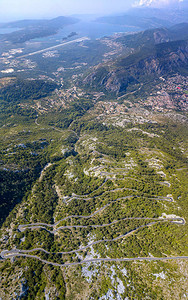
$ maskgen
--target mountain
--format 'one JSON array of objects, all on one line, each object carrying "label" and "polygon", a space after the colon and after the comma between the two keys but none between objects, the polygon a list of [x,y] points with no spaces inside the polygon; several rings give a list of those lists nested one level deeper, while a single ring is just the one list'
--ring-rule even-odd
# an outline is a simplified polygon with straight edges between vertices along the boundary
[{"label": "mountain", "polygon": [[21,30],[16,31],[12,33],[4,34],[0,35],[0,40],[3,41],[8,41],[14,43],[23,43],[32,39],[37,38],[53,35],[57,33],[59,29],[63,28],[65,26],[73,24],[78,22],[79,20],[75,18],[61,16],[50,20],[24,20],[12,22],[4,24],[1,24],[0,28],[20,28]]},{"label": "mountain", "polygon": [[186,0],[181,2],[175,3],[162,8],[157,8],[150,6],[151,7],[146,6],[134,7],[126,12],[118,15],[114,15],[104,16],[96,19],[97,23],[98,22],[117,25],[131,26],[146,30],[147,29],[155,28],[160,27],[169,27],[179,23],[183,23],[188,21],[188,4]]},{"label": "mountain", "polygon": [[135,7],[129,10],[128,13],[129,15],[136,16],[144,18],[148,18],[149,15],[151,19],[152,18],[157,18],[171,22],[173,22],[175,24],[188,21],[188,5],[185,0],[184,2],[178,3],[178,5],[176,4],[172,5],[171,3],[170,7],[161,8],[149,7]]},{"label": "mountain", "polygon": [[116,41],[119,42],[123,45],[130,48],[135,48],[139,47],[140,48],[144,46],[150,46],[150,45],[162,43],[170,41],[180,40],[184,40],[188,39],[188,23],[182,23],[173,26],[167,29],[168,28],[160,28],[152,29],[144,31],[134,34],[127,35],[117,38]]},{"label": "mountain", "polygon": [[22,29],[40,27],[40,26],[45,27],[51,26],[58,27],[64,26],[70,24],[72,24],[79,21],[78,18],[70,17],[61,16],[51,19],[33,19],[20,20],[12,22],[4,23],[0,24],[0,28],[18,28]]},{"label": "mountain", "polygon": [[24,28],[36,26],[40,26],[47,22],[48,22],[48,20],[40,19],[23,19],[25,20],[20,20],[6,23],[2,23],[0,24],[0,28]]},{"label": "mountain", "polygon": [[111,24],[129,26],[138,27],[142,29],[146,29],[160,27],[162,26],[167,27],[172,25],[174,23],[172,22],[167,20],[163,20],[159,18],[155,17],[146,17],[130,15],[125,14],[127,15],[117,16],[109,16],[98,18],[96,21],[100,23],[104,23]]},{"label": "mountain", "polygon": [[188,39],[188,23],[184,23],[186,22],[178,24],[177,24],[170,28],[169,31],[169,35],[171,40],[177,40],[184,39]]},{"label": "mountain", "polygon": [[[0,300],[37,300],[48,299],[52,300],[95,299],[101,300],[114,299],[141,299],[166,300],[185,299],[188,291],[187,270],[188,249],[186,244],[188,228],[188,166],[187,162],[188,128],[187,124],[188,98],[188,76],[180,76],[187,72],[188,60],[188,51],[187,24],[181,24],[168,28],[161,28],[144,31],[136,34],[107,36],[95,39],[76,39],[62,46],[61,30],[59,41],[56,37],[15,45],[6,41],[0,43],[0,274]],[[22,21],[24,35],[18,32],[11,35],[15,42],[49,33],[66,24],[66,19],[62,17],[52,20],[46,20],[37,25],[34,21]],[[102,36],[102,25],[94,23]]]},{"label": "mountain", "polygon": [[[128,86],[132,84],[149,81],[153,78],[158,78],[158,77],[176,73],[187,74],[188,60],[188,41],[186,40],[169,42],[156,44],[149,39],[149,43],[143,43],[141,48],[137,49],[134,53],[128,56],[119,58],[112,62],[101,64],[93,69],[93,71],[84,79],[84,83],[97,88],[100,87],[110,92],[120,93],[125,92]],[[133,42],[137,42],[134,36],[133,38]],[[162,30],[162,31],[167,38],[166,32]],[[147,31],[142,37],[148,34]]]}]

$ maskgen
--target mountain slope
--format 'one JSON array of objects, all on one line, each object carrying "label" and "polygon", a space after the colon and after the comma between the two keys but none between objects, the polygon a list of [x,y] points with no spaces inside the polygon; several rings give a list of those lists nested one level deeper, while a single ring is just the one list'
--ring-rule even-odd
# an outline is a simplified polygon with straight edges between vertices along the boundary
[{"label": "mountain slope", "polygon": [[122,16],[110,16],[102,17],[97,19],[97,22],[111,24],[129,26],[136,26],[144,29],[153,28],[164,26],[171,26],[173,23],[169,21],[160,19],[161,18],[151,17],[153,18],[147,17],[138,16],[128,15],[124,15]]},{"label": "mountain slope", "polygon": [[21,30],[16,31],[12,33],[0,35],[0,40],[3,41],[8,41],[14,43],[23,43],[32,39],[44,37],[56,34],[60,28],[62,28],[65,26],[78,22],[78,19],[69,17],[67,17],[62,16],[49,20],[26,20],[13,22],[5,24],[0,25],[1,28],[16,27],[21,28]]},{"label": "mountain slope", "polygon": [[2,23],[0,24],[0,28],[22,28],[32,28],[42,26],[46,26],[47,28],[50,24],[52,27],[52,25],[57,27],[58,26],[63,26],[67,24],[70,24],[74,22],[78,21],[78,19],[71,17],[60,16],[52,19],[34,19],[30,19],[15,21],[14,22]]},{"label": "mountain slope", "polygon": [[174,42],[164,43],[149,47],[150,48],[144,47],[140,50],[124,58],[120,58],[111,64],[101,65],[97,66],[84,80],[84,83],[94,87],[99,87],[104,88],[109,91],[119,93],[126,91],[128,85],[146,81],[150,80],[157,77],[172,74],[178,72],[187,73],[188,61],[188,41],[176,41]]},{"label": "mountain slope", "polygon": [[184,40],[188,39],[188,23],[182,23],[173,26],[167,29],[168,28],[159,28],[151,29],[134,34],[127,35],[117,38],[116,41],[127,47],[134,48],[153,45],[154,44],[162,43],[170,41],[180,40]]}]

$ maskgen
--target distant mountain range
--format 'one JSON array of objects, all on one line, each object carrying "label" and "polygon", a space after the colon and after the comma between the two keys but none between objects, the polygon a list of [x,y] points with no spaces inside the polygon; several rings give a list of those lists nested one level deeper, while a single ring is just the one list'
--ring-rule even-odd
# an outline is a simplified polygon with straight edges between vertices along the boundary
[{"label": "distant mountain range", "polygon": [[163,20],[159,18],[155,17],[145,17],[130,15],[124,15],[122,16],[109,16],[98,18],[96,21],[100,23],[105,23],[117,25],[122,25],[127,26],[138,27],[142,29],[154,28],[163,26],[165,27],[172,26],[173,24],[173,22],[168,20]]},{"label": "distant mountain range", "polygon": [[146,7],[139,7],[137,8],[135,7],[128,11],[128,14],[134,16],[148,17],[149,16],[150,18],[154,17],[165,20],[169,20],[170,22],[177,23],[186,22],[188,19],[188,2],[187,4],[185,0],[184,2],[172,5],[162,8]]},{"label": "distant mountain range", "polygon": [[175,24],[184,22],[188,22],[188,4],[184,2],[178,5],[168,8],[168,10],[160,8],[145,7],[135,8],[130,9],[126,14],[114,15],[101,17],[96,20],[98,22],[110,24],[122,25],[127,26],[135,26],[144,29],[154,28],[159,27],[169,27]]},{"label": "distant mountain range", "polygon": [[[176,6],[171,6],[168,10],[149,7],[133,8],[126,12],[119,15],[115,15],[105,16],[95,19],[95,23],[101,23],[104,27],[107,24],[115,27],[121,27],[121,31],[135,31],[151,29],[164,27],[165,28],[169,28],[178,23],[183,23],[188,22],[188,5],[184,2]],[[79,15],[75,17],[71,16],[69,17],[61,16],[52,19],[22,20],[6,23],[0,23],[0,29],[16,28],[16,31],[14,32],[4,34],[0,34],[0,41],[6,41],[17,44],[22,43],[37,38],[41,38],[49,36],[56,34],[58,30],[68,25],[74,24],[80,21],[80,18],[83,19],[83,15],[82,17]],[[85,16],[84,19],[89,20],[86,26],[90,26],[92,32],[92,27],[94,23],[90,16]],[[96,29],[99,31],[101,29]]]},{"label": "distant mountain range", "polygon": [[61,16],[56,18],[48,20],[23,20],[1,24],[0,23],[0,28],[19,28],[21,29],[12,33],[4,34],[0,35],[0,40],[5,40],[9,41],[13,43],[22,43],[35,38],[39,38],[56,34],[58,30],[68,25],[73,24],[79,21],[77,18],[67,17]]},{"label": "distant mountain range", "polygon": [[125,92],[129,85],[147,81],[158,77],[175,73],[188,74],[188,24],[184,23],[175,26],[169,29],[161,29],[149,30],[136,34],[123,37],[116,40],[126,46],[134,49],[133,53],[127,56],[118,58],[111,62],[101,64],[94,68],[84,80],[84,84],[99,88],[103,88],[108,91],[117,93]]},{"label": "distant mountain range", "polygon": [[40,27],[53,27],[57,28],[74,23],[79,21],[77,18],[61,16],[59,16],[59,17],[51,19],[30,19],[14,21],[15,22],[2,23],[0,24],[0,28],[18,28],[22,29]]},{"label": "distant mountain range", "polygon": [[130,48],[134,48],[152,45],[171,41],[180,40],[184,40],[188,39],[188,23],[182,23],[173,26],[169,28],[158,28],[144,31],[134,34],[130,35],[126,35],[116,39],[117,42],[119,42],[125,46]]}]

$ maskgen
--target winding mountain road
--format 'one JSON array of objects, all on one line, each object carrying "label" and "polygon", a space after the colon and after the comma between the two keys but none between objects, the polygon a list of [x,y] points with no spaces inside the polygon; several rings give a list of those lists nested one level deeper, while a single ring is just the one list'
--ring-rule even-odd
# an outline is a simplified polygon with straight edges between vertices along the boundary
[{"label": "winding mountain road", "polygon": [[[18,226],[18,230],[21,232],[25,231],[27,229],[40,229],[38,228],[44,229],[50,233],[56,233],[58,230],[68,228],[78,228],[93,227],[97,228],[98,227],[104,227],[112,225],[122,220],[166,220],[170,221],[174,223],[175,222],[178,224],[185,224],[185,220],[182,218],[163,219],[162,217],[156,218],[135,218],[129,217],[118,220],[113,221],[112,223],[101,225],[97,225],[79,226],[75,225],[71,226],[63,226],[56,228],[60,223],[69,219],[75,218],[88,219],[89,219],[98,214],[109,206],[113,203],[117,202],[117,201],[129,199],[135,197],[139,197],[136,195],[128,195],[130,196],[121,197],[111,201],[93,213],[87,216],[85,215],[71,215],[64,218],[60,220],[53,224],[42,223],[38,223],[22,224]],[[166,200],[167,197],[162,198],[158,197],[160,198],[148,198],[150,199],[157,200],[161,200],[171,202],[174,200],[170,198]],[[48,227],[55,228],[51,231],[44,227]],[[72,197],[76,199],[76,195]],[[83,199],[84,201],[84,198],[77,198],[79,199]],[[113,190],[111,191],[115,191],[117,190]],[[86,199],[89,200],[90,198]]]},{"label": "winding mountain road", "polygon": [[[175,222],[180,221],[182,222],[177,224],[182,225],[184,225],[184,220],[181,218],[166,219],[158,218],[126,218],[122,220],[151,220],[155,221],[144,225],[142,225],[130,231],[125,234],[119,236],[113,239],[104,239],[96,241],[93,242],[79,249],[66,252],[61,252],[53,253],[54,254],[69,254],[78,252],[86,250],[86,249],[95,245],[99,243],[109,242],[113,242],[118,240],[129,236],[133,234],[142,228],[149,227],[158,223],[159,222],[167,222],[167,221],[172,223]],[[57,230],[62,229],[82,228],[93,227],[98,228],[103,227],[110,226],[119,222],[120,220],[116,220],[112,222],[112,223],[100,225],[77,226],[63,226],[53,231],[45,230],[47,231],[54,234]],[[45,250],[42,248],[33,248],[35,249],[27,250],[18,250],[18,252],[31,253],[29,252],[38,251],[42,251],[49,254],[53,254],[50,252],[49,252]],[[30,229],[37,228],[42,228],[39,226],[35,226],[37,227],[30,227]]]},{"label": "winding mountain road", "polygon": [[[155,260],[182,259],[188,259],[188,256],[166,257],[146,257],[124,258],[100,258],[85,260],[69,263],[58,263],[47,261],[36,255],[29,254],[35,252],[42,252],[49,255],[66,255],[80,252],[85,250],[97,244],[102,243],[114,242],[118,240],[126,238],[130,236],[138,231],[143,228],[152,226],[158,223],[164,222],[168,222],[173,223],[179,225],[185,225],[185,220],[181,217],[164,217],[162,216],[157,218],[143,217],[126,217],[121,219],[115,220],[110,223],[105,224],[81,225],[65,225],[58,227],[57,226],[63,221],[74,218],[89,219],[93,217],[98,214],[113,203],[122,200],[129,199],[135,197],[140,197],[137,195],[128,195],[130,196],[121,197],[110,201],[105,205],[88,216],[84,215],[71,215],[64,218],[53,224],[41,223],[22,224],[18,225],[18,230],[22,232],[28,229],[34,230],[35,229],[43,229],[50,233],[50,234],[54,234],[58,231],[63,229],[84,228],[101,228],[114,225],[121,221],[132,220],[146,220],[151,221],[147,224],[141,225],[126,233],[116,237],[112,239],[103,239],[91,242],[87,245],[74,250],[54,253],[46,250],[42,248],[36,248],[28,250],[16,249],[9,250],[5,250],[1,251],[0,255],[2,259],[5,259],[15,257],[25,257],[37,259],[44,263],[62,267],[94,262],[101,262],[99,261],[108,262],[134,261],[139,260],[146,260],[150,261]],[[95,197],[91,195],[97,191],[105,184],[108,179],[106,178],[102,184],[94,191],[85,195],[79,195],[73,194],[73,196],[66,198],[70,201],[74,199],[86,200],[91,200]],[[161,197],[157,196],[154,198],[150,198],[148,199],[163,200],[171,202],[174,201],[172,197]],[[102,195],[107,192],[112,192],[126,190],[134,190],[127,188],[118,188],[108,191],[101,191]],[[47,164],[41,173],[40,182],[45,171],[51,164]],[[52,230],[46,229],[51,227]],[[89,198],[90,195],[93,198]],[[100,197],[101,195],[95,196]]]},{"label": "winding mountain road", "polygon": [[[97,244],[107,242],[113,242],[127,237],[133,234],[142,228],[147,227],[149,227],[158,223],[159,222],[166,222],[166,221],[179,224],[180,225],[184,225],[186,221],[182,218],[178,218],[166,219],[162,218],[129,218],[121,219],[124,220],[151,220],[155,221],[144,225],[142,225],[132,230],[125,234],[119,236],[113,239],[104,239],[92,242],[86,246],[79,248],[80,249],[65,252],[61,252],[53,253],[46,250],[42,248],[36,248],[28,250],[15,249],[9,250],[3,250],[0,255],[1,255],[2,259],[5,259],[18,256],[22,256],[26,257],[35,258],[43,262],[44,263],[50,264],[56,266],[69,266],[88,262],[107,261],[122,261],[143,260],[150,260],[152,259],[150,258],[135,258],[113,259],[96,259],[85,261],[73,263],[67,263],[63,264],[55,263],[44,260],[37,256],[28,254],[29,253],[31,253],[35,251],[40,251],[46,253],[46,254],[61,255],[76,253],[83,251]],[[58,230],[64,228],[69,228],[69,229],[74,227],[79,228],[83,228],[91,226],[92,227],[103,227],[112,225],[120,221],[122,221],[120,220],[116,220],[112,222],[112,223],[100,225],[77,226],[63,226],[59,228],[56,230],[50,231],[45,229],[51,233],[55,233]],[[188,257],[176,257],[172,258],[170,257],[166,258],[162,257],[164,258],[156,258],[158,260],[188,258]],[[29,224],[31,229],[36,228],[41,228],[41,226],[31,226],[31,224]],[[48,226],[52,226],[54,225],[44,223],[43,225]],[[155,258],[151,258],[154,260],[155,260]],[[20,225],[18,226],[22,226],[24,225]]]},{"label": "winding mountain road", "polygon": [[90,215],[89,216],[81,215],[74,215],[68,216],[63,219],[62,219],[57,222],[53,224],[39,223],[23,224],[18,226],[18,230],[20,231],[24,231],[27,228],[33,229],[37,227],[38,228],[42,226],[53,227],[58,226],[60,222],[73,218],[80,218],[87,219],[91,218],[109,206],[110,204],[120,200],[125,199],[131,198],[134,196],[127,196],[125,197],[119,198],[110,202]]},{"label": "winding mountain road", "polygon": [[[177,224],[182,225],[186,224],[185,223],[185,220],[182,218],[176,217],[178,218],[171,218],[167,219],[162,217],[156,218],[151,218],[147,217],[143,218],[139,217],[127,217],[118,220],[114,220],[113,222],[107,224],[97,225],[69,225],[61,226],[57,228],[50,231],[51,230],[46,229],[46,227],[55,227],[61,222],[65,220],[66,219],[63,219],[52,225],[53,224],[40,223],[36,223],[20,225],[18,226],[18,230],[22,232],[26,230],[27,229],[44,229],[48,232],[52,234],[54,234],[59,230],[63,229],[82,228],[86,228],[90,227],[95,228],[101,228],[113,225],[119,222],[129,220],[151,220],[160,222],[164,222],[166,221]],[[66,218],[79,217],[77,216],[69,216]],[[85,217],[89,218],[86,216],[79,216],[82,217],[82,218]]]},{"label": "winding mountain road", "polygon": [[141,89],[143,85],[143,83],[141,83],[140,87],[136,90],[132,92],[127,93],[117,98],[117,100],[120,100],[122,98],[126,97],[126,96],[134,94],[140,90],[141,90]]},{"label": "winding mountain road", "polygon": [[3,257],[2,255],[2,251],[1,254],[2,258],[6,258],[19,257],[25,257],[37,259],[46,264],[47,264],[59,267],[65,267],[78,265],[88,263],[107,262],[119,262],[138,261],[158,261],[171,260],[188,259],[188,256],[184,256],[164,257],[145,257],[125,258],[99,258],[86,260],[70,263],[61,263],[63,264],[47,261],[48,260],[44,260],[37,256],[33,255],[17,253],[16,252],[11,254],[9,250],[9,253],[7,257]]}]

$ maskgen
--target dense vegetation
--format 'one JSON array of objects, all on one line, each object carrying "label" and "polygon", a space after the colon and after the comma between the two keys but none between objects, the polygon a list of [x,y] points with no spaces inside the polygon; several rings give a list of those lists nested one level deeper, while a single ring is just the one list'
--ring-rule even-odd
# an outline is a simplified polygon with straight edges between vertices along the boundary
[{"label": "dense vegetation", "polygon": [[0,90],[0,98],[6,102],[8,102],[12,104],[16,102],[19,102],[28,99],[39,99],[48,95],[57,88],[57,84],[52,82],[46,82],[42,80],[17,80],[16,82],[1,89]]},{"label": "dense vegetation", "polygon": [[[0,260],[0,269],[2,276],[0,284],[0,298],[10,299],[18,295],[24,299],[35,300],[50,298],[51,299],[102,299],[111,292],[114,298],[121,294],[121,299],[181,299],[186,290],[185,279],[183,269],[185,264],[183,260],[176,262],[167,261],[149,262],[108,262],[83,263],[84,259],[116,258],[187,256],[186,240],[187,236],[187,151],[187,129],[184,112],[169,114],[154,113],[139,106],[139,99],[151,94],[151,83],[141,86],[137,84],[133,87],[139,92],[132,92],[123,99],[107,94],[102,98],[97,98],[95,88],[83,93],[81,89],[76,94],[76,88],[71,90],[74,81],[69,82],[70,91],[49,81],[13,79],[13,82],[1,88],[1,106],[2,110],[0,150],[0,193],[1,251],[14,249],[27,256],[17,257],[11,260],[6,259]],[[140,59],[156,54],[162,61],[167,50],[165,43],[132,54],[129,62],[127,58],[121,58],[117,62],[129,68],[134,62],[140,64]],[[98,85],[109,74],[110,67],[100,67],[95,79]],[[124,78],[123,86],[127,88],[134,81],[120,73]],[[81,61],[87,49],[83,49],[77,59]],[[174,42],[169,44],[173,50],[180,46]],[[64,266],[65,263],[81,263],[81,265]],[[73,59],[75,52],[71,50],[69,60]],[[61,264],[61,267],[51,265],[46,262]],[[47,106],[48,94],[52,101]],[[95,53],[97,47],[93,51],[93,62]],[[52,93],[56,88],[60,91]]]},{"label": "dense vegetation", "polygon": [[37,178],[41,169],[41,165],[36,163],[33,163],[33,165],[31,169],[23,170],[15,170],[17,171],[11,170],[0,170],[0,199],[1,197],[0,206],[0,223],[1,225],[15,205],[18,204],[31,188],[31,187],[33,183]]}]

